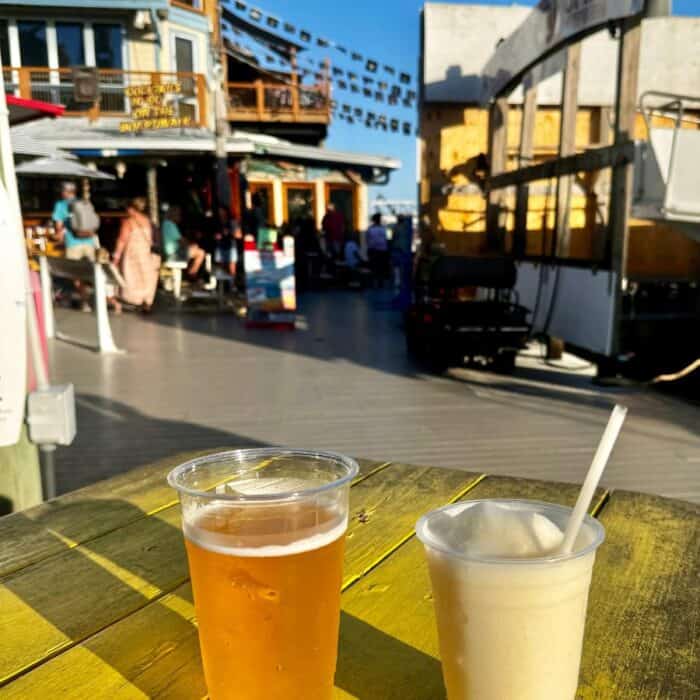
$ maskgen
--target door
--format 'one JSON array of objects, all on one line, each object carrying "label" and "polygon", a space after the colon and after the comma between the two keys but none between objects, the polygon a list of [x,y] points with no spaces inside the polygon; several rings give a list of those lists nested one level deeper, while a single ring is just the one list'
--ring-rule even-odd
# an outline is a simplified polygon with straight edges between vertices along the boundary
[{"label": "door", "polygon": [[253,208],[258,208],[261,213],[261,218],[264,218],[266,225],[270,226],[274,225],[273,194],[272,187],[272,183],[266,182],[249,182],[249,188],[251,196],[251,200]]},{"label": "door", "polygon": [[357,226],[356,216],[355,193],[354,189],[352,185],[327,183],[326,188],[326,203],[334,203],[336,211],[342,214],[345,220],[345,232],[355,231]]}]

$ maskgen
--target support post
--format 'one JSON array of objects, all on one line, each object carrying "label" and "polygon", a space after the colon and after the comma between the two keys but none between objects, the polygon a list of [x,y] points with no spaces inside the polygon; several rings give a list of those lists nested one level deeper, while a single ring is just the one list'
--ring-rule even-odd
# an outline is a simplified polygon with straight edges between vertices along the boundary
[{"label": "support post", "polygon": [[[489,118],[489,135],[490,175],[493,176],[505,171],[507,156],[507,139],[508,101],[507,96],[498,98],[491,107]],[[493,251],[499,251],[503,249],[503,232],[501,212],[503,199],[505,195],[504,190],[493,190],[488,193],[486,219],[487,247]]]},{"label": "support post", "polygon": [[157,165],[152,163],[148,165],[147,174],[147,187],[148,203],[151,222],[156,226],[159,226],[160,219],[159,214],[159,201],[157,181]]},{"label": "support post", "polygon": [[[629,233],[628,229],[633,185],[634,163],[627,164],[613,167],[612,176],[608,243],[610,254],[611,268],[616,277],[616,295],[611,354],[618,354],[622,349],[620,345],[620,323],[622,315],[622,300],[626,285]],[[619,47],[615,117],[614,140],[615,145],[633,139],[638,93],[640,48],[641,48],[641,16],[622,21]]]},{"label": "support post", "polygon": [[44,328],[47,339],[51,339],[55,338],[55,323],[53,301],[53,294],[51,274],[46,256],[43,254],[39,256],[40,276],[42,300],[44,319]]},{"label": "support post", "polygon": [[[559,158],[575,154],[576,120],[578,105],[578,93],[580,70],[581,42],[568,46],[563,80],[562,107],[560,129]],[[552,246],[552,253],[560,257],[568,257],[570,250],[570,209],[574,176],[569,175],[558,178],[557,183],[556,211],[555,220],[555,239]]]},{"label": "support post", "polygon": [[120,353],[121,351],[116,345],[113,338],[108,313],[105,274],[101,263],[94,263],[94,283],[95,311],[97,320],[98,350],[101,353]]},{"label": "support post", "polygon": [[[534,142],[537,108],[537,85],[532,81],[532,76],[528,76],[524,86],[525,92],[524,96],[518,164],[518,168],[522,168],[532,164],[534,152]],[[526,251],[527,235],[527,223],[529,203],[529,186],[526,182],[518,186],[516,193],[515,222],[513,240],[513,254],[516,258],[524,256]]]}]

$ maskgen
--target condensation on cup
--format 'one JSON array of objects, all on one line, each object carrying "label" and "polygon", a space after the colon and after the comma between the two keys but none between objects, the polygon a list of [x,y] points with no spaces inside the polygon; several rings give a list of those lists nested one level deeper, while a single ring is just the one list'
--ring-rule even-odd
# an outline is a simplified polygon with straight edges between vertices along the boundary
[{"label": "condensation on cup", "polygon": [[168,482],[180,492],[184,535],[191,576],[205,678],[211,700],[287,700],[291,698],[332,699],[337,654],[345,531],[347,527],[349,486],[359,467],[352,459],[331,453],[269,449],[257,449],[215,454],[183,464],[169,473]]}]

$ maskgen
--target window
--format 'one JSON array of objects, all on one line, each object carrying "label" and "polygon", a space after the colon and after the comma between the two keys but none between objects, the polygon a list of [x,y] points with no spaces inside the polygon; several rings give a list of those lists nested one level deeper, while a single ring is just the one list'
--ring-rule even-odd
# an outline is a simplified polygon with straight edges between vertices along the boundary
[{"label": "window", "polygon": [[20,44],[21,60],[23,66],[48,66],[48,56],[46,36],[46,23],[42,21],[26,20],[19,20],[17,24]]},{"label": "window", "polygon": [[0,60],[4,68],[10,65],[9,39],[8,28],[8,23],[6,19],[0,19]]},{"label": "window", "polygon": [[85,61],[85,56],[83,34],[83,25],[78,23],[56,22],[56,40],[58,56],[58,63],[59,67],[67,67],[84,65]]},{"label": "window", "polygon": [[100,68],[117,69],[123,69],[122,52],[122,29],[120,25],[108,24],[93,24],[96,66]]},{"label": "window", "polygon": [[175,37],[175,68],[177,72],[194,72],[194,48],[193,41],[182,37]]},{"label": "window", "polygon": [[315,215],[314,188],[312,184],[301,183],[297,184],[285,184],[284,189],[286,222],[289,223],[297,222],[304,219],[315,219]]}]

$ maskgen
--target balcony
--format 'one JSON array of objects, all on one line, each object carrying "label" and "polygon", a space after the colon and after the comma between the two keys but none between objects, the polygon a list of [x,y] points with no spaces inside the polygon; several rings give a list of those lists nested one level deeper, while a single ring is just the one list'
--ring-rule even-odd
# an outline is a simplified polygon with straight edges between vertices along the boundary
[{"label": "balcony", "polygon": [[299,86],[282,83],[269,83],[258,80],[250,83],[228,83],[228,117],[230,122],[281,122],[329,125],[331,116],[331,111],[329,89],[327,85]]},{"label": "balcony", "polygon": [[172,84],[177,83],[180,90],[175,94],[166,94],[163,99],[167,112],[178,118],[188,120],[192,127],[204,127],[208,124],[206,80],[201,73],[172,73],[137,71],[127,71],[115,69],[98,69],[99,98],[93,102],[80,102],[76,97],[72,68],[53,69],[46,67],[3,67],[3,76],[6,92],[23,98],[40,100],[48,103],[65,105],[65,116],[86,116],[94,120],[101,116],[131,119],[137,116],[133,112],[135,106],[128,96],[129,88]]}]

